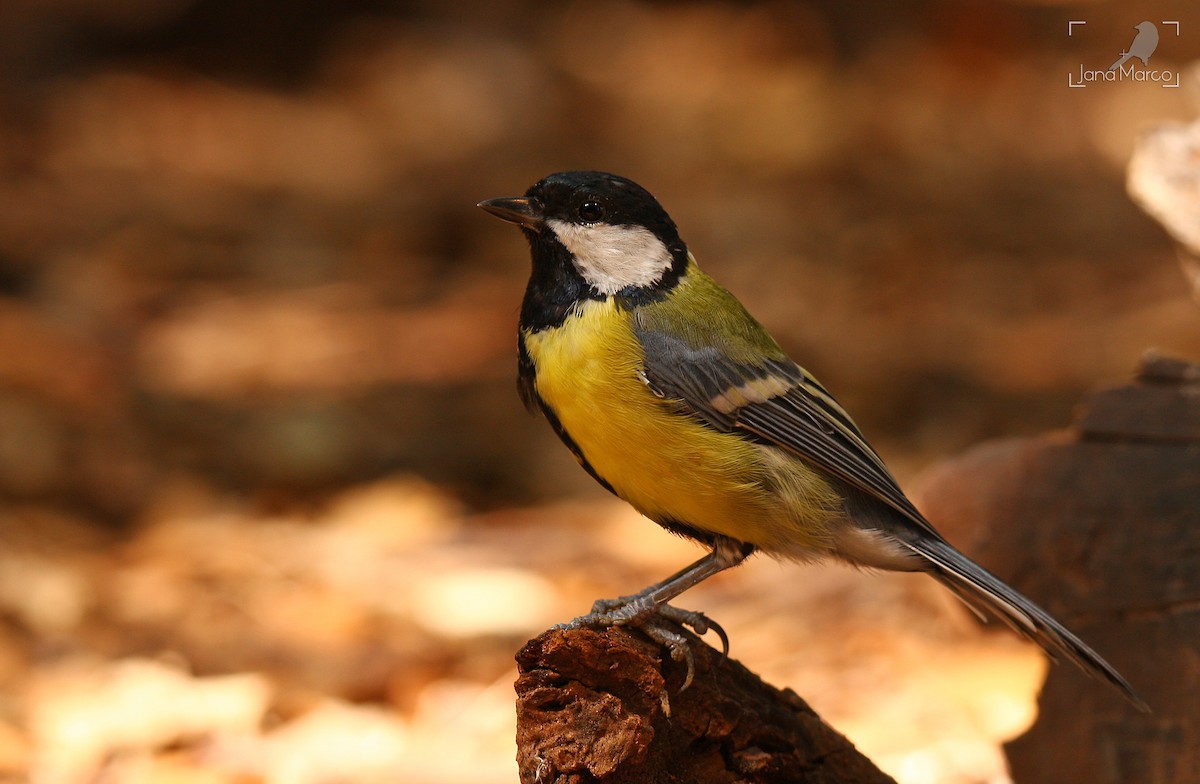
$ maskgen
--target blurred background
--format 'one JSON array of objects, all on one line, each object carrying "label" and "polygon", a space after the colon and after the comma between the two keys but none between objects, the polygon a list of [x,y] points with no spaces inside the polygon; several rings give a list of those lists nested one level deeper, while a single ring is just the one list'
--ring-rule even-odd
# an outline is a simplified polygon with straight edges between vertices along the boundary
[{"label": "blurred background", "polygon": [[[0,19],[0,780],[51,782],[514,782],[512,653],[539,630],[670,573],[699,554],[612,500],[577,467],[544,423],[527,417],[515,393],[515,325],[529,259],[520,234],[474,207],[481,198],[518,194],[549,171],[606,168],[637,180],[662,200],[704,268],[734,291],[787,348],[843,401],[906,487],[927,467],[985,439],[1063,428],[1085,391],[1127,376],[1145,347],[1200,357],[1200,320],[1165,234],[1125,196],[1124,167],[1139,130],[1156,121],[1191,118],[1199,97],[1185,70],[1181,90],[1128,82],[1068,89],[1068,74],[1109,68],[1144,18],[1169,21],[1150,66],[1181,70],[1200,53],[1200,22],[1191,3],[917,2],[581,3],[267,0],[4,0]],[[689,593],[684,605],[711,612],[731,634],[734,656],[779,686],[790,686],[901,782],[1008,782],[999,744],[1030,724],[1045,664],[1009,635],[982,631],[928,580],[754,561]]]}]

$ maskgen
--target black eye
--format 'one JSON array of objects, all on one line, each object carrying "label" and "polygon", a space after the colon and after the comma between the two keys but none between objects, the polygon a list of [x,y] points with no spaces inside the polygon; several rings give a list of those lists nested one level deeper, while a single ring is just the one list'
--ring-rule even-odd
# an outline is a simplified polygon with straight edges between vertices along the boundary
[{"label": "black eye", "polygon": [[578,215],[581,221],[585,223],[597,223],[604,219],[606,212],[603,206],[599,203],[595,201],[587,201],[580,205],[578,209]]}]

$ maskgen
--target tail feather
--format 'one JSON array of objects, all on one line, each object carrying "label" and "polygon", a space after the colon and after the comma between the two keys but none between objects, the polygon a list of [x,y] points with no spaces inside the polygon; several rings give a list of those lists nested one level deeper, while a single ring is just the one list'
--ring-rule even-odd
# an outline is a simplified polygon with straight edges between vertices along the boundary
[{"label": "tail feather", "polygon": [[1148,713],[1149,707],[1118,672],[1090,647],[1030,600],[972,561],[943,540],[923,536],[920,540],[906,542],[911,548],[926,558],[934,567],[932,575],[960,597],[978,614],[981,608],[998,617],[1017,632],[1038,644],[1053,659],[1064,657],[1072,661],[1087,673],[1108,682],[1139,710]]}]

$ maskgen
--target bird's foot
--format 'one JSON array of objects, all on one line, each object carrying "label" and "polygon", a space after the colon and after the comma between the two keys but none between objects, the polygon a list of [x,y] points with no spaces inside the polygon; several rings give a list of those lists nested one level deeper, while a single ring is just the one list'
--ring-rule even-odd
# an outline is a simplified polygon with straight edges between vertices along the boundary
[{"label": "bird's foot", "polygon": [[722,640],[722,656],[728,656],[729,640],[724,629],[701,612],[683,609],[665,603],[655,604],[648,595],[641,593],[613,599],[601,599],[594,602],[590,613],[570,622],[569,627],[625,625],[643,627],[657,615],[660,619],[675,626],[690,629],[700,637],[712,629]]},{"label": "bird's foot", "polygon": [[629,626],[638,628],[652,640],[666,648],[674,661],[686,663],[687,673],[680,691],[685,690],[692,682],[695,670],[695,661],[688,638],[682,632],[687,628],[702,636],[712,629],[722,640],[722,655],[727,656],[730,642],[724,629],[701,612],[682,609],[664,603],[656,605],[648,595],[637,594],[611,600],[599,600],[595,602],[590,613],[554,627],[558,629],[575,629],[589,627]]}]

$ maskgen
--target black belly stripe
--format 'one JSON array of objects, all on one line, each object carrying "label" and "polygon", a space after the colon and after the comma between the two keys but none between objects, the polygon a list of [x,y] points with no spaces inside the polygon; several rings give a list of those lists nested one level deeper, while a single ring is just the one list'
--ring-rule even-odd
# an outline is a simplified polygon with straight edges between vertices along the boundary
[{"label": "black belly stripe", "polygon": [[[620,497],[608,481],[602,477],[586,459],[579,448],[562,425],[551,408],[539,399],[542,410],[554,431],[576,458],[583,469],[604,488],[614,495]],[[710,546],[714,543],[717,535],[711,532],[672,518],[665,518],[652,517],[651,519],[667,530],[677,535],[697,541]]]},{"label": "black belly stripe", "polygon": [[708,546],[712,546],[717,537],[716,533],[695,527],[671,518],[650,518],[665,529],[674,534],[697,541]]},{"label": "black belly stripe", "polygon": [[611,493],[617,495],[611,484],[600,475],[587,460],[580,449],[563,426],[552,409],[539,397],[538,402],[543,413],[554,431],[576,458],[585,471],[603,487]]}]

